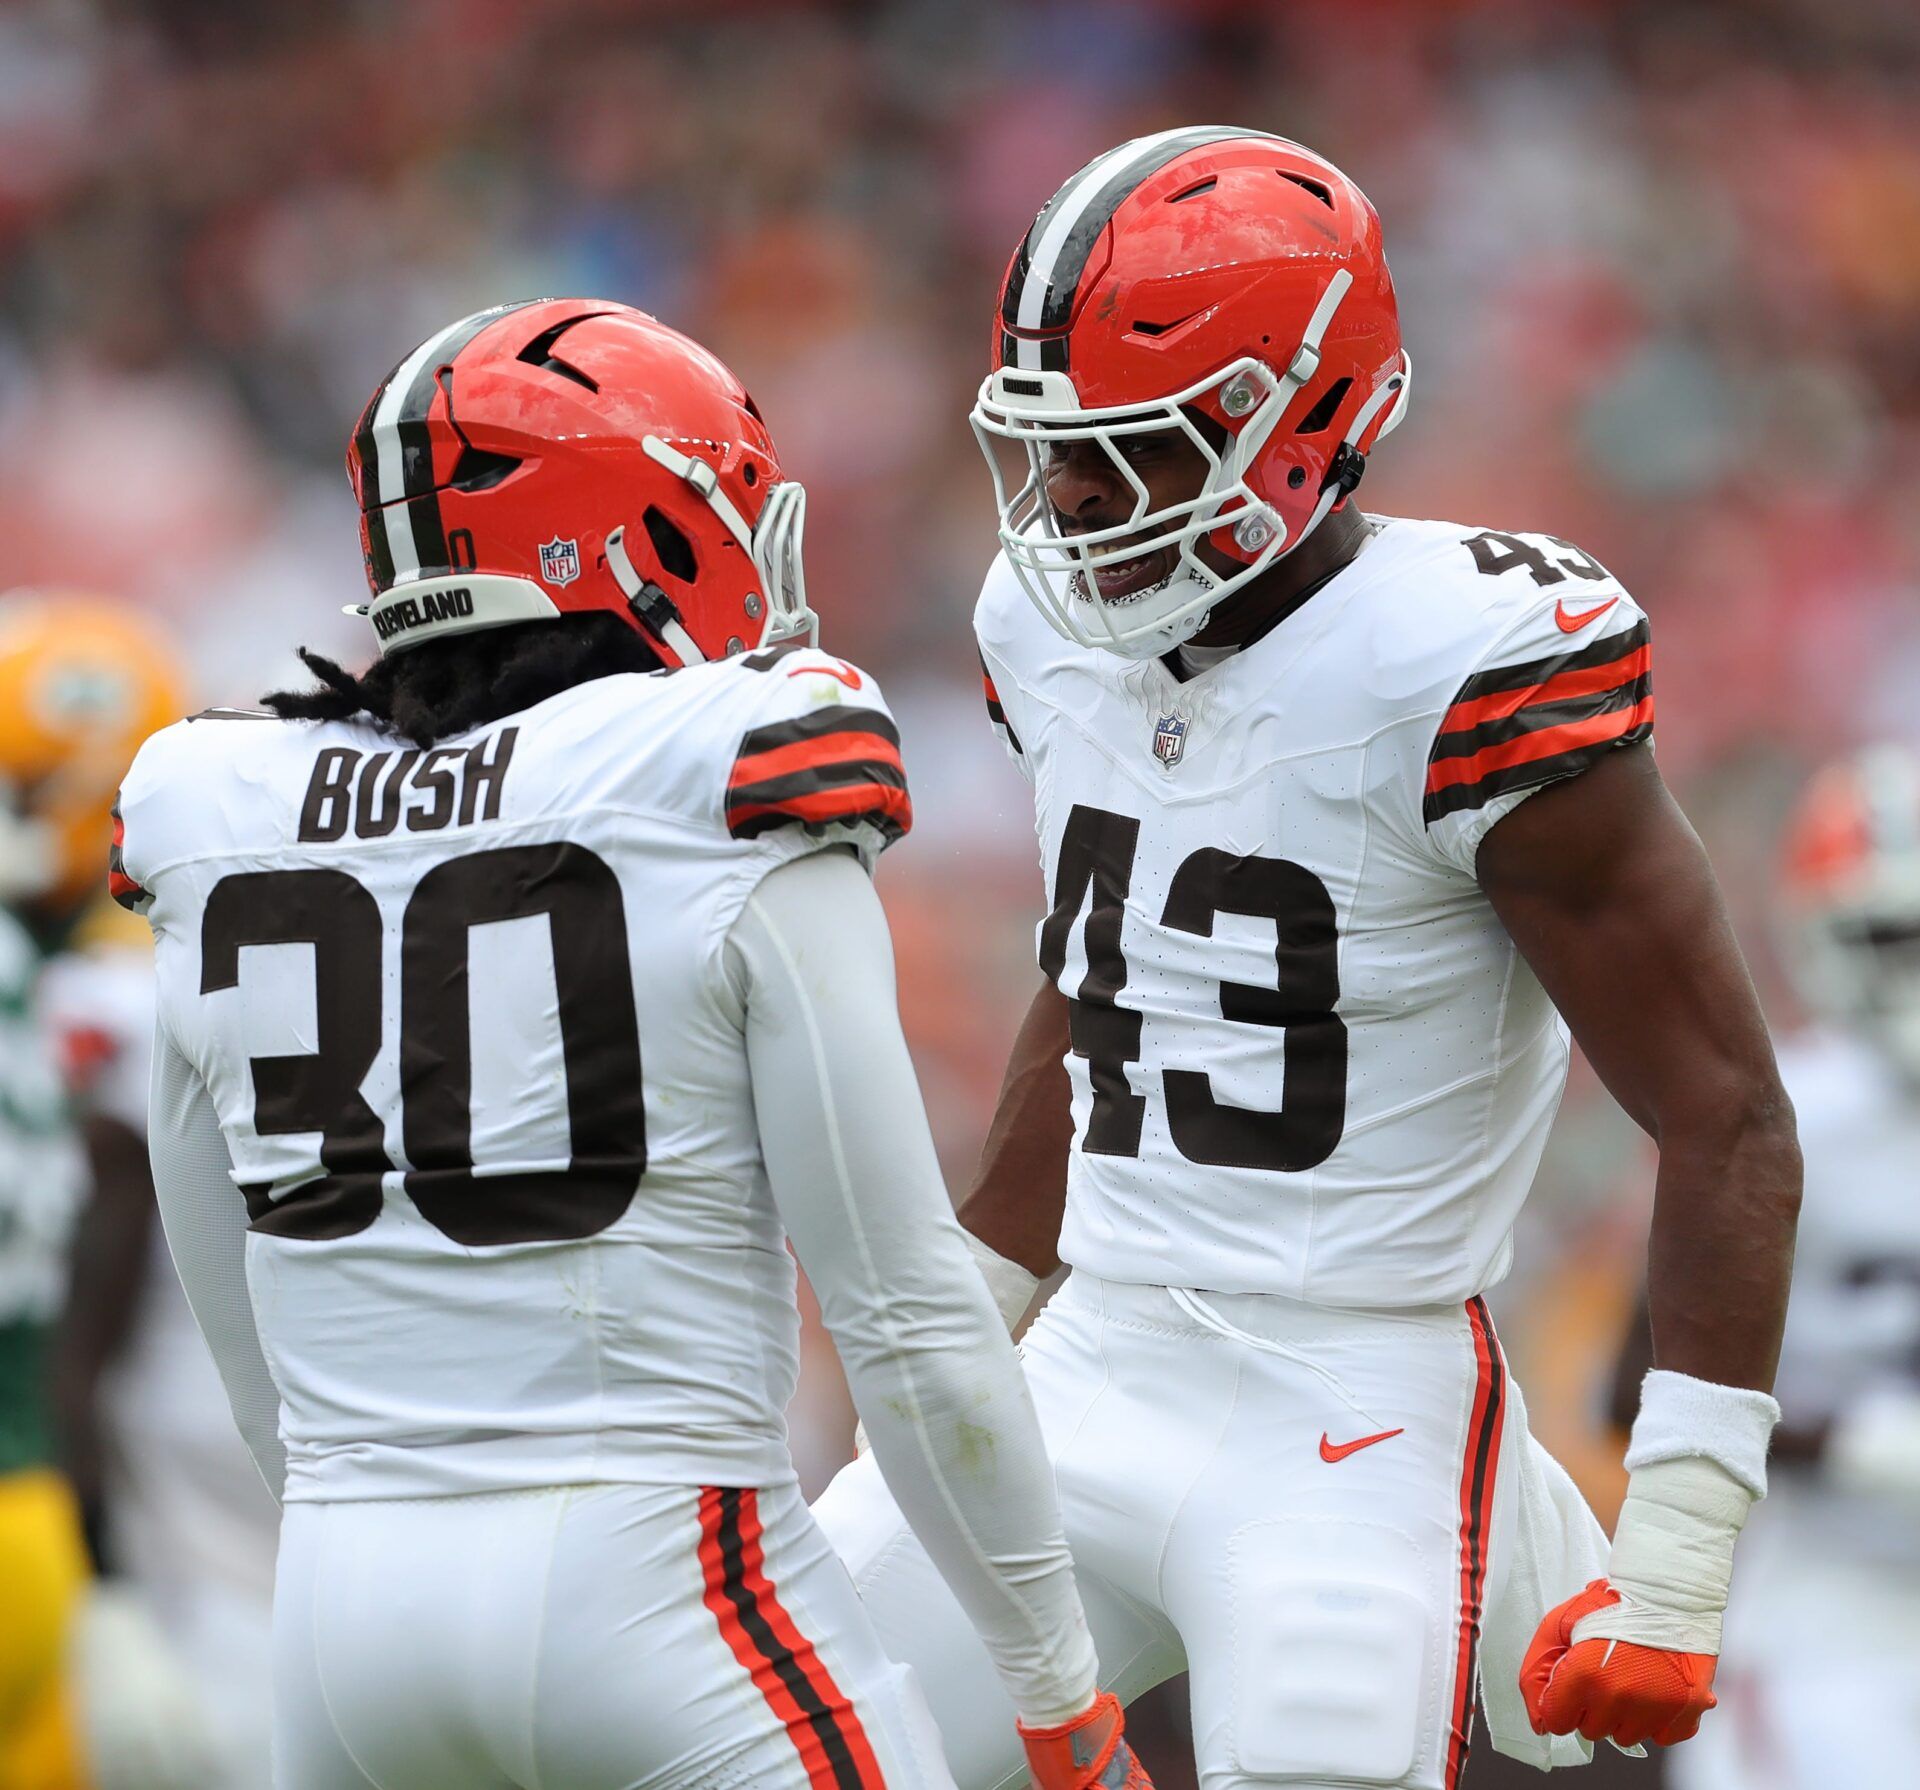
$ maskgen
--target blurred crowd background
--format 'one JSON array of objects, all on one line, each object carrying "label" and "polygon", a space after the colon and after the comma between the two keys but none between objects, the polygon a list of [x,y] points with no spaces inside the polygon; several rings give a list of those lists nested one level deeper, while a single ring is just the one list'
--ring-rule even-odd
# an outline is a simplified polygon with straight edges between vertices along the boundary
[{"label": "blurred crowd background", "polygon": [[[1041,904],[1026,795],[984,726],[967,617],[992,545],[990,489],[963,418],[984,365],[995,282],[1034,212],[1070,172],[1119,139],[1182,122],[1236,122],[1297,137],[1343,164],[1382,212],[1416,376],[1410,417],[1367,474],[1363,507],[1565,535],[1616,570],[1653,616],[1661,762],[1714,852],[1771,1005],[1791,1025],[1767,912],[1780,815],[1812,762],[1867,736],[1920,736],[1920,15],[1910,0],[914,0],[841,6],[742,0],[16,0],[0,9],[0,583],[81,587],[132,599],[175,633],[209,701],[244,702],[297,676],[296,643],[364,661],[372,641],[340,608],[365,595],[341,450],[366,393],[416,339],[482,304],[563,292],[632,301],[701,336],[742,373],[810,497],[808,573],[829,646],[877,671],[902,717],[920,824],[884,869],[912,1036],[950,1174],[963,1181],[1033,976],[1030,931]],[[1577,1074],[1500,1312],[1542,1430],[1605,1504],[1614,1494],[1597,1410],[1642,1247],[1648,1159],[1585,1073]],[[810,1486],[846,1454],[852,1418],[823,1345],[796,1414],[796,1445]]]}]

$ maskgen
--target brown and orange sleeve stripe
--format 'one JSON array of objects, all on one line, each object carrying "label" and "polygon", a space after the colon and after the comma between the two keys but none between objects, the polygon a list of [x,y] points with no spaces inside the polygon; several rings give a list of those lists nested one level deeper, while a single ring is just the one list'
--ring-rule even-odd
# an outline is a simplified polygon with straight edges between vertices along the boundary
[{"label": "brown and orange sleeve stripe", "polygon": [[836,704],[797,718],[756,728],[745,736],[733,766],[726,795],[727,825],[732,836],[750,839],[781,825],[869,824],[891,844],[911,828],[912,808],[894,722],[878,710]]},{"label": "brown and orange sleeve stripe", "polygon": [[982,654],[980,660],[986,706],[991,724],[1001,731],[1008,745],[1015,754],[1024,756],[1024,749],[1006,714],[991,672]]},{"label": "brown and orange sleeve stripe", "polygon": [[1577,651],[1475,674],[1464,683],[1444,717],[1428,762],[1422,815],[1427,825],[1457,811],[1478,808],[1503,792],[1547,783],[1582,771],[1608,750],[1651,737],[1654,711],[1650,667],[1651,647],[1646,620]]}]

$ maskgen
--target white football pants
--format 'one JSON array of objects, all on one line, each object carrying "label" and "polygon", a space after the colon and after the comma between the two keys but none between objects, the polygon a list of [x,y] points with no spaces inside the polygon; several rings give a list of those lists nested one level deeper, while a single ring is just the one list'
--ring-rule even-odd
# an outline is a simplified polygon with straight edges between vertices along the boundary
[{"label": "white football pants", "polygon": [[880,1790],[952,1790],[924,1701],[909,1671],[887,1659],[839,1561],[831,1554],[794,1486],[749,1490],[599,1485],[430,1499],[287,1506],[274,1612],[275,1783],[279,1790]]},{"label": "white football pants", "polygon": [[[1203,1790],[1260,1785],[1389,1785],[1449,1790],[1458,1780],[1469,1734],[1479,1616],[1503,1581],[1515,1508],[1505,1369],[1483,1303],[1375,1313],[1329,1311],[1271,1297],[1208,1295],[1107,1283],[1076,1272],[1041,1314],[1021,1345],[1106,1686],[1126,1700],[1187,1669]],[[995,1790],[1023,1779],[1011,1707],[968,1623],[901,1519],[870,1456],[845,1468],[814,1507],[823,1529],[847,1563],[886,1645],[924,1684],[960,1790]]]}]

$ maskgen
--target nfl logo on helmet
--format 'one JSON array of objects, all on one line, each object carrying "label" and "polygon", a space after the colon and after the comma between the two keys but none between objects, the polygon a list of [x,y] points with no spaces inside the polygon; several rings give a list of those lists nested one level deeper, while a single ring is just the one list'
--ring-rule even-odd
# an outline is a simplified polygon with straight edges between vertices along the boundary
[{"label": "nfl logo on helmet", "polygon": [[538,547],[541,576],[544,581],[557,587],[565,587],[581,575],[577,539],[563,539],[557,537],[551,541]]},{"label": "nfl logo on helmet", "polygon": [[1160,717],[1155,727],[1153,746],[1155,758],[1169,769],[1181,759],[1190,723],[1186,716],[1170,713]]}]

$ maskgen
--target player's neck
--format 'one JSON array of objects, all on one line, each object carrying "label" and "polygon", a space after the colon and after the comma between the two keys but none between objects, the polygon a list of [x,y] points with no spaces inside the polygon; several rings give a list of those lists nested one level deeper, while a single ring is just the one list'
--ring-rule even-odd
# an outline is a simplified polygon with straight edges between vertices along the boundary
[{"label": "player's neck", "polygon": [[1356,557],[1374,529],[1366,515],[1350,505],[1331,513],[1304,543],[1219,606],[1188,644],[1205,648],[1240,647],[1262,637]]}]

